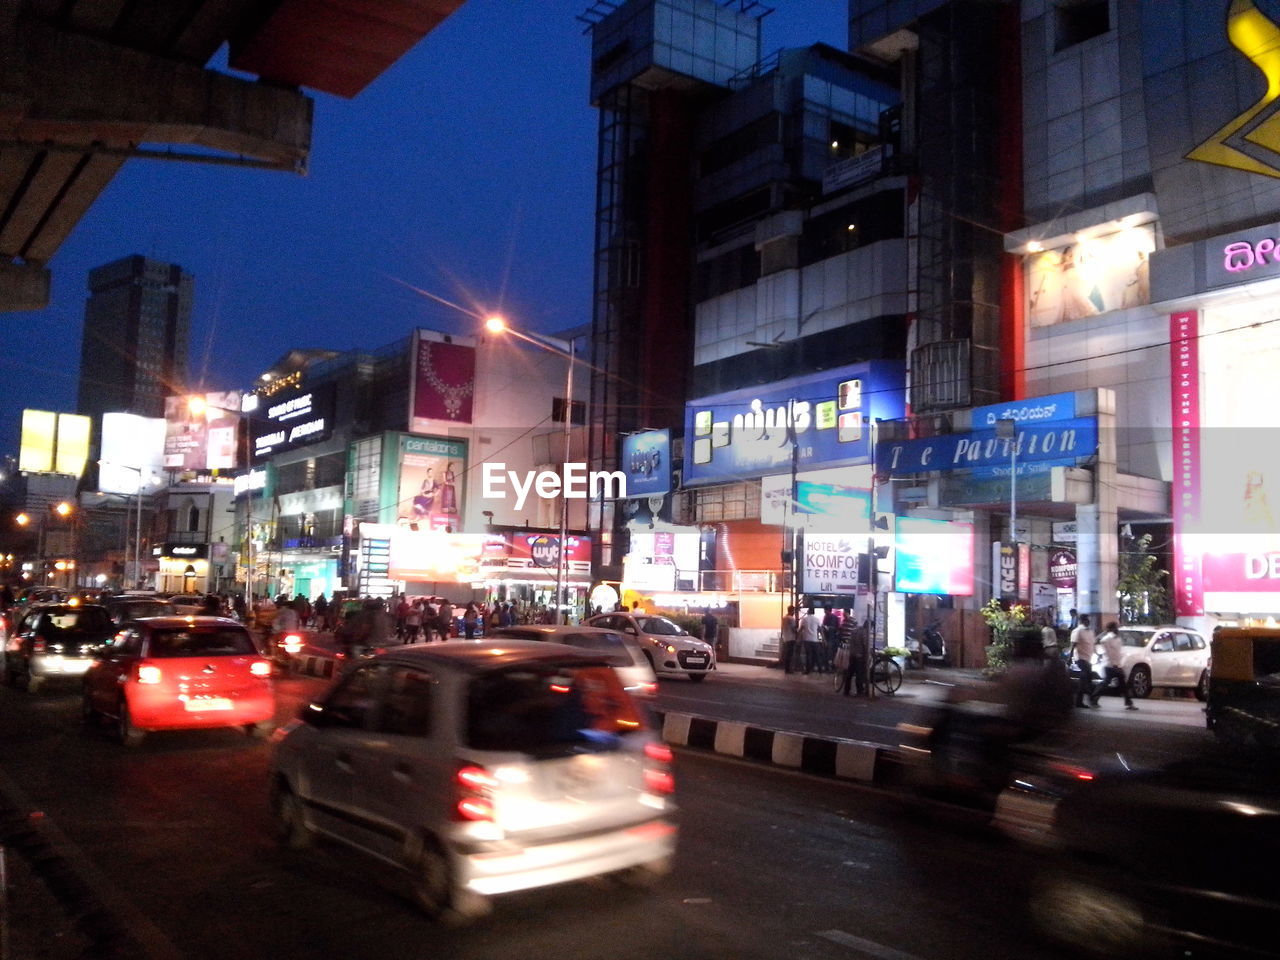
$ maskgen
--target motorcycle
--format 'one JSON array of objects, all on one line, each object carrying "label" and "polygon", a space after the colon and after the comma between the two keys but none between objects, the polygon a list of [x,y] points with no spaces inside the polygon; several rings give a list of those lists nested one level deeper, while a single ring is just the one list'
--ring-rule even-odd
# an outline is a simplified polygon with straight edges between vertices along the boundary
[{"label": "motorcycle", "polygon": [[307,642],[305,632],[300,630],[275,633],[271,634],[269,647],[272,659],[283,672],[289,672],[300,656]]},{"label": "motorcycle", "polygon": [[949,666],[945,640],[938,629],[940,621],[935,620],[917,635],[915,631],[907,630],[905,645],[910,656],[909,660],[916,667],[921,668],[928,664],[943,666]]}]

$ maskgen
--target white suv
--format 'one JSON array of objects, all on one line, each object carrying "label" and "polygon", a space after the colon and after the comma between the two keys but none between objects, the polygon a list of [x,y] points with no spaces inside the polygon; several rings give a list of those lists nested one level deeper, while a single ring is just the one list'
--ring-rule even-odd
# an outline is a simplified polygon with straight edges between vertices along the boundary
[{"label": "white suv", "polygon": [[[1131,696],[1146,699],[1156,687],[1192,689],[1201,701],[1207,696],[1209,646],[1204,637],[1194,630],[1174,625],[1164,626],[1129,625],[1119,628],[1123,652],[1122,666],[1128,679]],[[1105,664],[1103,645],[1099,642],[1096,654],[1094,672],[1101,677]]]},{"label": "white suv", "polygon": [[320,702],[311,704],[280,735],[271,775],[272,812],[278,839],[288,847],[304,847],[319,833],[408,872],[418,905],[443,920],[460,921],[486,913],[492,895],[609,874],[644,885],[669,872],[676,841],[670,749],[655,736],[643,706],[627,694],[605,656],[559,644],[506,640],[404,646],[357,663]]}]

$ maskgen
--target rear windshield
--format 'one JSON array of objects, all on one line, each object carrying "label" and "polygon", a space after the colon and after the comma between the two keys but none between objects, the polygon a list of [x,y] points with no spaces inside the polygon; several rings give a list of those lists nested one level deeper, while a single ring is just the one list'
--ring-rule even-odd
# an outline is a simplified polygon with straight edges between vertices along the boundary
[{"label": "rear windshield", "polygon": [[632,666],[635,662],[631,649],[617,633],[573,633],[555,639],[565,644],[599,653],[613,666]]},{"label": "rear windshield", "polygon": [[114,626],[105,610],[99,607],[85,607],[51,611],[45,615],[41,629],[41,633],[46,636],[60,636],[64,634],[89,633],[100,634],[112,632]]},{"label": "rear windshield", "polygon": [[642,730],[644,722],[634,701],[626,693],[611,666],[539,665],[505,669],[473,679],[468,694],[466,741],[471,748],[488,751],[517,751],[542,758],[576,753],[616,750],[622,737]]},{"label": "rear windshield", "polygon": [[229,628],[192,629],[179,628],[167,630],[155,630],[151,633],[149,656],[156,658],[170,658],[256,655],[256,649],[249,634],[242,629]]},{"label": "rear windshield", "polygon": [[636,618],[636,622],[643,633],[662,636],[674,636],[683,634],[682,629],[675,623],[663,617],[650,616]]}]

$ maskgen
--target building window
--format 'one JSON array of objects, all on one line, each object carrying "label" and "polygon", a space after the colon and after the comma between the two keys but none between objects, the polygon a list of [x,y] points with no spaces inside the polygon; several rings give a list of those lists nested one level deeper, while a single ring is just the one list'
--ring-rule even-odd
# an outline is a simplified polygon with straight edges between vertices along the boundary
[{"label": "building window", "polygon": [[1061,0],[1055,7],[1055,53],[1110,31],[1110,17],[1109,0]]},{"label": "building window", "polygon": [[[585,401],[573,401],[571,408],[571,424],[576,425],[585,425]],[[552,420],[557,423],[564,423],[564,409],[565,405],[564,398],[554,397],[552,408]]]},{"label": "building window", "polygon": [[189,507],[187,518],[187,532],[199,532],[200,528],[200,513],[198,508],[194,504]]}]

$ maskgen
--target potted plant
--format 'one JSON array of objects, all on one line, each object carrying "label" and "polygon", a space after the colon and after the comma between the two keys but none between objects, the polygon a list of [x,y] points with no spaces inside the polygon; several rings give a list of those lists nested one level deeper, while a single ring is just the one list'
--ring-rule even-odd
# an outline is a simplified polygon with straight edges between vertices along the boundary
[{"label": "potted plant", "polygon": [[991,630],[991,643],[986,649],[987,663],[983,673],[989,678],[999,677],[1007,668],[1010,652],[1010,630],[1028,623],[1028,612],[1025,605],[1015,604],[1006,607],[999,599],[992,597],[980,610],[981,615]]}]

